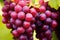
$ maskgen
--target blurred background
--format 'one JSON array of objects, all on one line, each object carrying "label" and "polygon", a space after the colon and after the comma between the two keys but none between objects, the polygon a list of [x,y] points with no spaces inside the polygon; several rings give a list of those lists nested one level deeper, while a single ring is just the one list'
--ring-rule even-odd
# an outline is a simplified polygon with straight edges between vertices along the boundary
[{"label": "blurred background", "polygon": [[[0,40],[13,40],[13,38],[12,34],[11,34],[9,29],[5,28],[7,27],[2,23],[2,11],[1,10],[4,5],[2,4],[4,4],[3,1],[4,0],[0,0]],[[52,33],[53,37],[52,40],[57,40],[57,38],[55,34],[55,32]],[[34,40],[37,40],[35,37],[36,32],[35,34],[34,32]]]}]

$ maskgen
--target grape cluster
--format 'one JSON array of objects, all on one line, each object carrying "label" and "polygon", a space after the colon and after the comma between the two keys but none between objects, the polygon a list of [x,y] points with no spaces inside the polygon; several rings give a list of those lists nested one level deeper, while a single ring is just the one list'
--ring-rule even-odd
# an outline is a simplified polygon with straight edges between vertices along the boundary
[{"label": "grape cluster", "polygon": [[4,1],[4,5],[5,4],[3,8],[2,7],[3,14],[2,15],[3,17],[2,22],[7,25],[5,26],[9,29],[13,29],[12,30],[11,32],[14,37],[15,40],[18,40],[16,39],[21,40],[33,40],[33,31],[35,28],[35,23],[34,25],[35,22],[36,10],[33,8],[28,7],[24,1],[19,1],[17,4],[13,2],[10,2]]},{"label": "grape cluster", "polygon": [[60,40],[60,30],[59,32],[60,28],[60,6],[58,10],[55,9],[50,7],[51,6],[47,5],[47,10],[49,10],[56,13],[58,15],[57,20],[56,20],[58,24],[56,28],[55,27],[55,32],[57,36],[58,40]]},{"label": "grape cluster", "polygon": [[40,40],[52,40],[52,31],[54,31],[58,24],[57,21],[58,17],[58,13],[57,12],[53,12],[47,8],[46,9],[46,5],[41,5],[41,7],[40,8],[30,7],[27,5],[27,3],[22,0],[23,1],[20,1],[17,3],[11,1],[7,2],[9,1],[4,1],[4,7],[2,8],[3,14],[2,15],[3,17],[2,22],[7,25],[5,26],[9,29],[12,29],[11,32],[13,36],[14,40],[33,40],[33,33],[35,29],[36,32],[36,38],[38,38]]},{"label": "grape cluster", "polygon": [[38,15],[37,13],[36,20],[36,34],[37,32],[36,37],[39,38],[41,40],[52,40],[52,33],[55,29],[57,27],[58,23],[57,24],[58,14],[56,12],[52,12],[52,11],[46,9],[45,6],[41,6],[39,9],[40,10]]}]

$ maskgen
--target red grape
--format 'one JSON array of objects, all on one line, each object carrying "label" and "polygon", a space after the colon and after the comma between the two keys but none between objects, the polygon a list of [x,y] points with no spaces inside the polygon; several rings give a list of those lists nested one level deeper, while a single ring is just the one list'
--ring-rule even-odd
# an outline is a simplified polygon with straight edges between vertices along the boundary
[{"label": "red grape", "polygon": [[15,19],[17,18],[17,13],[16,12],[12,12],[11,15],[12,18]]},{"label": "red grape", "polygon": [[54,28],[56,28],[58,24],[57,23],[55,20],[53,20],[51,26]]},{"label": "red grape", "polygon": [[44,13],[46,10],[45,6],[41,6],[39,9],[41,13]]},{"label": "red grape", "polygon": [[18,4],[23,7],[26,6],[26,2],[25,2],[22,0],[21,2],[20,0]]},{"label": "red grape", "polygon": [[23,10],[25,13],[29,13],[30,10],[28,6],[24,6],[23,9]]},{"label": "red grape", "polygon": [[12,28],[12,25],[9,23],[7,23],[6,26],[9,30],[10,29]]},{"label": "red grape", "polygon": [[29,28],[30,26],[30,22],[24,21],[23,25],[25,29],[26,28]]},{"label": "red grape", "polygon": [[46,15],[43,13],[41,14],[40,15],[40,20],[45,20],[46,19]]},{"label": "red grape", "polygon": [[47,17],[51,17],[51,13],[52,15],[51,11],[47,10],[45,13]]},{"label": "red grape", "polygon": [[13,10],[14,10],[14,8],[16,5],[16,3],[11,3],[10,5],[10,9]]},{"label": "red grape", "polygon": [[25,19],[25,13],[23,12],[19,12],[18,14],[18,18],[22,20]]},{"label": "red grape", "polygon": [[31,13],[27,13],[26,16],[25,20],[28,21],[32,21],[33,17]]},{"label": "red grape", "polygon": [[22,27],[18,27],[17,30],[18,33],[21,34],[25,32],[25,29]]},{"label": "red grape", "polygon": [[37,13],[35,9],[33,8],[30,9],[31,14],[35,17]]},{"label": "red grape", "polygon": [[18,12],[22,11],[22,7],[20,5],[16,5],[14,9],[17,13]]},{"label": "red grape", "polygon": [[15,24],[15,25],[20,26],[22,25],[22,21],[18,19],[16,19]]},{"label": "red grape", "polygon": [[31,31],[32,33],[32,28],[30,27],[25,31],[29,34]]},{"label": "red grape", "polygon": [[2,21],[4,24],[8,23],[8,20],[5,18],[3,18]]},{"label": "red grape", "polygon": [[15,30],[13,30],[12,33],[13,36],[18,37],[19,35],[17,31]]}]

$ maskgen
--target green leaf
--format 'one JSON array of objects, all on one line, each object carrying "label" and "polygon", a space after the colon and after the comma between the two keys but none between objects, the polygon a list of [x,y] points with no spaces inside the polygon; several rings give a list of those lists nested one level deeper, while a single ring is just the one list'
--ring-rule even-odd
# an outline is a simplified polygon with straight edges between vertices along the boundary
[{"label": "green leaf", "polygon": [[11,38],[13,38],[10,31],[12,30],[7,29],[5,25],[5,24],[2,23],[2,16],[0,16],[0,40],[14,40]]},{"label": "green leaf", "polygon": [[52,32],[52,36],[53,36],[52,40],[58,40],[57,36],[56,36],[55,32],[56,31]]},{"label": "green leaf", "polygon": [[35,2],[35,0],[32,0],[33,5]]},{"label": "green leaf", "polygon": [[[49,6],[50,4],[51,8],[56,8],[54,9],[58,10],[59,6],[57,2],[57,0],[50,0],[49,2]],[[60,0],[59,0],[59,1],[60,1]]]},{"label": "green leaf", "polygon": [[58,5],[60,8],[60,0],[57,0]]}]

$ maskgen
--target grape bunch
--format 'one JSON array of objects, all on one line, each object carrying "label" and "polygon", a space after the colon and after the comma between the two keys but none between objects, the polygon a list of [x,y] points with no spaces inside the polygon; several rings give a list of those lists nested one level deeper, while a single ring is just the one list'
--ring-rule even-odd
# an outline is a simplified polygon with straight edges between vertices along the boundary
[{"label": "grape bunch", "polygon": [[19,1],[19,3],[15,4],[17,3],[4,1],[4,5],[5,4],[3,8],[2,7],[3,14],[2,15],[3,17],[2,22],[7,25],[5,26],[9,29],[13,29],[12,30],[11,32],[14,37],[15,40],[33,40],[33,31],[35,28],[35,23],[34,25],[35,21],[36,12],[34,8],[32,8],[28,7],[24,1]]},{"label": "grape bunch", "polygon": [[14,40],[34,40],[33,37],[33,33],[35,29],[36,33],[36,38],[38,38],[40,40],[52,40],[52,33],[58,25],[58,21],[57,23],[58,17],[58,12],[51,11],[51,10],[47,8],[47,4],[45,2],[44,4],[41,2],[42,5],[38,8],[31,6],[30,8],[29,4],[28,6],[26,2],[22,0],[17,2],[18,3],[12,2],[14,1],[9,1],[9,2],[5,0],[4,1],[4,7],[2,9],[3,14],[2,15],[3,17],[2,22],[7,25],[5,26],[9,29],[12,29],[11,32],[13,36]]},{"label": "grape bunch", "polygon": [[37,21],[36,19],[36,34],[37,32],[36,37],[39,38],[41,40],[52,40],[52,33],[55,29],[57,27],[58,23],[57,24],[58,14],[55,12],[53,12],[49,10],[47,10],[45,6],[41,6],[39,9],[40,11],[38,15],[36,17]]}]

